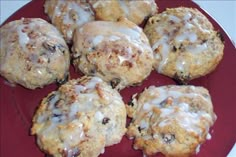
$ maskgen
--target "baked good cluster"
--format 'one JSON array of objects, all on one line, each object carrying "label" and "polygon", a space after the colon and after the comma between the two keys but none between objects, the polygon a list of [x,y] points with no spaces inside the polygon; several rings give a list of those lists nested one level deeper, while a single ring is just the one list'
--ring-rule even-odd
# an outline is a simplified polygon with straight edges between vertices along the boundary
[{"label": "baked good cluster", "polygon": [[[199,152],[201,144],[212,137],[209,132],[217,118],[213,106],[209,91],[204,87],[189,85],[189,81],[206,75],[212,72],[220,62],[223,56],[224,42],[220,33],[216,31],[205,15],[195,8],[180,7],[176,8],[167,8],[162,12],[158,12],[158,2],[151,0],[134,1],[130,0],[111,0],[107,1],[101,0],[45,0],[44,10],[50,19],[50,23],[40,18],[24,18],[7,23],[0,28],[1,32],[0,72],[1,76],[11,83],[20,85],[31,90],[44,87],[53,83],[59,83],[58,90],[53,91],[43,98],[36,111],[32,121],[31,134],[36,136],[39,148],[47,154],[57,157],[96,157],[105,152],[105,147],[119,143],[124,135],[134,140],[134,149],[141,149],[145,155],[154,155],[160,152],[166,156],[190,156]],[[141,85],[143,81],[149,77],[153,70],[176,81],[178,85],[152,86],[146,87],[142,92],[134,95],[129,103],[125,104],[119,92],[123,89]],[[84,75],[80,78],[70,79],[69,66],[73,66],[75,71]],[[127,117],[131,118],[131,122],[127,123]]]}]

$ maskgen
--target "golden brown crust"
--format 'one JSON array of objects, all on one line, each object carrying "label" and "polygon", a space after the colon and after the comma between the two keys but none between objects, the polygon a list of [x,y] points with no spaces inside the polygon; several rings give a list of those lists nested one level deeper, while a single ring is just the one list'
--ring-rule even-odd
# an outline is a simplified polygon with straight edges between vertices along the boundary
[{"label": "golden brown crust", "polygon": [[44,86],[57,81],[61,82],[67,77],[69,68],[70,61],[69,56],[69,51],[67,46],[64,40],[61,35],[54,26],[42,19],[36,18],[23,18],[20,20],[12,21],[1,27],[1,37],[0,68],[0,72],[2,76],[6,78],[9,82],[17,83],[25,87],[30,89],[41,88]]},{"label": "golden brown crust", "polygon": [[93,8],[95,12],[96,18],[98,20],[113,21],[117,21],[120,17],[124,17],[138,25],[142,23],[145,19],[154,14],[157,13],[157,9],[158,9],[154,0],[131,1],[129,0],[108,0],[110,1],[102,0],[89,0],[89,1]]},{"label": "golden brown crust", "polygon": [[86,1],[86,0],[83,1],[79,0],[65,0],[67,1],[61,0],[46,0],[44,5],[45,13],[48,14],[48,15],[51,20],[51,21],[58,29],[63,35],[67,43],[71,43],[72,38],[75,28],[79,27],[88,22],[94,20],[94,14],[90,6]]},{"label": "golden brown crust", "polygon": [[154,53],[155,62],[154,66],[158,72],[173,78],[183,83],[185,83],[192,79],[200,77],[205,75],[213,71],[222,59],[223,55],[224,44],[219,37],[219,33],[215,31],[212,25],[209,21],[201,12],[196,9],[180,7],[176,8],[169,9],[159,14],[157,14],[150,18],[146,26],[145,27],[144,31],[149,39]]},{"label": "golden brown crust", "polygon": [[137,96],[135,95],[133,98],[132,104],[127,105],[127,110],[128,116],[132,118],[132,121],[128,127],[127,135],[131,138],[135,138],[134,143],[134,149],[141,149],[146,155],[153,155],[160,152],[167,156],[189,156],[198,152],[201,144],[210,136],[208,132],[210,127],[211,127],[216,119],[209,93],[204,87],[184,86],[179,86],[171,85],[169,86],[156,87],[152,86],[144,90],[144,92]]},{"label": "golden brown crust", "polygon": [[121,89],[127,86],[135,85],[143,81],[150,73],[152,69],[153,57],[153,53],[150,47],[149,42],[141,28],[126,19],[122,18],[117,22],[99,21],[90,22],[84,25],[83,27],[76,29],[73,40],[73,63],[75,67],[81,70],[84,74],[89,75],[95,75],[100,77],[111,84],[115,89]]},{"label": "golden brown crust", "polygon": [[51,93],[45,98],[42,101],[33,118],[33,125],[31,129],[31,134],[37,136],[37,143],[43,151],[51,155],[60,157],[65,155],[68,156],[72,155],[82,157],[95,157],[104,151],[104,147],[119,143],[126,130],[125,126],[126,120],[126,113],[125,106],[119,93],[115,90],[114,90],[99,78],[97,77],[89,77],[85,76],[80,79],[72,80],[61,86],[58,90]]}]

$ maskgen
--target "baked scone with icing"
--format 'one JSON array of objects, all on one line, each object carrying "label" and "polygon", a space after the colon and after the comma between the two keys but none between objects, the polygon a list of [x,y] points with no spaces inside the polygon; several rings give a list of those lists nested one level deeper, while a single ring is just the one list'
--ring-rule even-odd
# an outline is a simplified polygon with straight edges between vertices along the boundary
[{"label": "baked scone with icing", "polygon": [[97,21],[98,20],[113,21],[117,21],[120,17],[124,17],[137,24],[138,25],[140,24],[146,19],[150,16],[156,13],[157,13],[157,8],[156,4],[154,0],[89,0],[89,1],[93,8],[96,16]]},{"label": "baked scone with icing", "polygon": [[211,23],[201,12],[196,9],[180,7],[176,8],[167,9],[163,12],[155,15],[148,20],[147,24],[144,29],[144,31],[149,39],[151,45],[154,52],[154,57],[155,61],[154,66],[159,73],[166,75],[175,79],[181,83],[186,83],[190,80],[203,76],[213,71],[222,59],[223,55],[224,43],[222,39],[222,36],[219,32],[215,31]]},{"label": "baked scone with icing", "polygon": [[69,66],[70,62],[69,51],[67,46],[62,36],[54,26],[42,19],[36,18],[23,18],[20,20],[13,21],[6,24],[0,28],[1,43],[0,48],[0,74],[4,77],[10,82],[19,84],[29,89],[33,89],[47,85],[57,81],[58,83],[65,81],[68,76]]},{"label": "baked scone with icing", "polygon": [[76,80],[71,80],[61,86],[58,90],[51,93],[45,98],[42,101],[33,118],[33,125],[31,129],[31,134],[37,136],[37,143],[41,150],[56,157],[62,157],[67,156],[72,157],[97,157],[100,153],[104,153],[104,147],[119,143],[126,131],[125,124],[126,126],[126,111],[124,103],[120,94],[109,85],[97,77],[89,77],[85,76]]},{"label": "baked scone with icing", "polygon": [[73,45],[72,49],[73,53],[73,63],[76,69],[78,69],[87,75],[95,75],[100,77],[107,82],[110,82],[113,87],[117,89],[121,89],[127,86],[137,85],[143,81],[150,73],[152,69],[153,61],[153,53],[148,40],[146,36],[143,32],[141,28],[136,25],[125,18],[121,18],[118,22],[104,21],[95,21],[87,23],[81,27],[76,29],[73,39]]},{"label": "baked scone with icing", "polygon": [[94,20],[94,14],[90,6],[86,1],[87,0],[46,0],[44,6],[44,10],[51,20],[51,21],[60,31],[63,35],[67,43],[71,43],[72,38],[74,30],[76,27],[81,26],[85,23],[89,22]]},{"label": "baked scone with icing", "polygon": [[202,143],[211,138],[209,131],[210,128],[214,123],[216,119],[211,100],[208,90],[202,87],[169,85],[170,86],[163,86],[159,87],[151,86],[145,90],[138,96],[134,94],[132,102],[127,107],[128,116],[133,119],[128,128],[127,134],[131,139],[134,138],[134,148],[143,150],[143,153],[147,155],[153,155],[160,152],[166,156],[184,157],[192,155],[199,152]]}]

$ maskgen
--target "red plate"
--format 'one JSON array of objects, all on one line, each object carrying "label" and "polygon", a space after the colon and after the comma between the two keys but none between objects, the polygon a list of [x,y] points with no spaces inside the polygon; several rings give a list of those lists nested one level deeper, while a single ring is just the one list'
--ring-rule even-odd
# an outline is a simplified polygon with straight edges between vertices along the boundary
[{"label": "red plate", "polygon": [[[235,120],[236,110],[236,69],[236,53],[235,48],[226,34],[220,26],[196,4],[191,1],[169,1],[163,0],[157,2],[160,12],[166,8],[183,6],[197,8],[212,22],[216,30],[220,30],[224,36],[225,42],[224,56],[222,61],[214,72],[204,77],[191,81],[190,84],[203,86],[207,88],[211,95],[214,106],[214,110],[218,117],[217,121],[211,130],[212,139],[203,144],[200,151],[197,156],[206,157],[224,157],[228,154],[236,140],[236,124]],[[12,87],[0,76],[0,86],[1,138],[1,152],[0,156],[5,157],[13,157],[17,156],[32,157],[42,157],[45,155],[37,148],[35,137],[30,135],[31,120],[34,112],[41,99],[47,95],[51,91],[58,87],[54,84],[50,85],[42,89],[29,90],[17,85]],[[129,101],[132,94],[143,91],[141,90],[150,85],[159,85],[176,84],[173,80],[167,77],[160,75],[154,71],[147,79],[142,86],[129,88],[122,90],[121,93],[125,102]],[[48,20],[43,8],[44,1],[40,0],[34,0],[19,10],[7,20],[7,22],[19,19],[22,17],[41,18]],[[128,157],[135,157],[142,156],[142,152],[133,150],[132,147],[132,141],[124,137],[120,144],[109,147],[106,148],[105,154],[101,155],[101,157],[119,156]],[[71,73],[73,79],[81,76],[75,73],[73,68],[71,68]],[[160,153],[155,156],[162,156]]]}]

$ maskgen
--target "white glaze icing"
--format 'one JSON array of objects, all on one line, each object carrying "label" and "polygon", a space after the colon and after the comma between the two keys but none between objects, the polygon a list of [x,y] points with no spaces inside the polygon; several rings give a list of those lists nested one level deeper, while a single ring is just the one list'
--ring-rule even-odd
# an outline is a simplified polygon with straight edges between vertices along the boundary
[{"label": "white glaze icing", "polygon": [[79,111],[84,111],[80,108],[80,104],[76,102],[72,103],[70,106],[69,117],[71,117],[71,118],[75,116]]},{"label": "white glaze icing", "polygon": [[181,42],[186,41],[184,40],[189,40],[191,42],[196,42],[198,37],[197,37],[196,33],[192,32],[185,32],[175,37],[175,41],[180,43]]},{"label": "white glaze icing", "polygon": [[200,24],[197,18],[194,18],[192,21],[194,25],[195,26],[200,30],[205,33],[211,34],[209,33],[211,32],[207,29],[203,28],[201,22]]},{"label": "white glaze icing", "polygon": [[104,37],[105,36],[99,35],[97,36],[95,36],[92,41],[93,45],[96,46],[103,41]]},{"label": "white glaze icing", "polygon": [[64,0],[60,0],[58,1],[57,2],[57,3],[55,7],[54,13],[51,17],[54,22],[55,18],[61,15],[61,7],[64,3]]},{"label": "white glaze icing", "polygon": [[90,89],[94,89],[98,83],[104,82],[98,77],[93,77],[86,85],[87,88]]},{"label": "white glaze icing", "polygon": [[[83,9],[89,6],[87,6],[79,5],[79,4],[72,1],[70,2],[65,3],[65,1],[60,1],[62,0],[58,1],[56,6],[55,7],[54,13],[52,17],[52,20],[55,20],[55,17],[59,17],[59,16],[63,15],[63,23],[67,24],[71,24],[75,23],[79,26],[91,20],[93,15],[94,14],[90,11],[86,11]],[[75,22],[70,15],[70,11],[72,10],[75,11],[77,16],[78,16],[78,20],[77,18]],[[67,3],[67,12],[62,12],[62,11],[61,7],[66,5]]]},{"label": "white glaze icing", "polygon": [[[195,92],[194,93],[195,87],[189,88],[193,91],[190,91],[187,93],[183,93],[173,89],[166,90],[165,87],[160,87],[155,89],[155,92],[158,92],[158,97],[154,98],[143,104],[143,109],[147,112],[151,112],[152,108],[156,106],[156,107],[160,108],[160,116],[163,120],[157,124],[160,127],[164,127],[164,126],[172,124],[173,121],[175,121],[183,128],[190,132],[193,132],[197,134],[197,135],[201,135],[203,131],[199,126],[201,122],[200,120],[204,117],[207,121],[211,121],[211,116],[207,113],[205,111],[201,111],[193,112],[190,109],[189,104],[188,104],[184,102],[179,103],[178,100],[181,97],[187,97],[193,99],[199,97],[203,100],[207,101],[209,103],[210,100]],[[167,100],[170,96],[173,100],[172,104],[164,108],[162,106],[162,102]],[[153,86],[152,88],[152,86],[147,90],[152,90],[156,87]],[[209,126],[208,128],[205,129],[209,129]]]},{"label": "white glaze icing", "polygon": [[65,148],[70,149],[68,146],[72,146],[79,143],[79,142],[85,138],[85,135],[83,129],[83,124],[77,119],[75,119],[71,121],[68,125],[68,127],[71,127],[67,129],[62,129],[60,130],[61,138],[63,139],[64,145]]},{"label": "white glaze icing", "polygon": [[201,145],[200,144],[196,147],[196,151],[195,151],[197,155],[200,151],[200,149]]},{"label": "white glaze icing", "polygon": [[144,103],[143,108],[145,110],[150,110],[152,106],[148,103]]},{"label": "white glaze icing", "polygon": [[93,2],[93,8],[96,8],[100,6],[105,7],[107,5],[109,4],[107,3],[113,3],[110,1],[97,0],[94,4]]},{"label": "white glaze icing", "polygon": [[120,3],[120,8],[122,9],[125,15],[129,15],[129,9],[126,3],[128,2],[123,0],[118,0],[119,5]]},{"label": "white glaze icing", "polygon": [[[202,111],[195,113],[190,111],[189,109],[189,105],[187,104],[186,104],[183,106],[179,105],[174,107],[162,108],[160,109],[161,113],[160,117],[165,119],[158,124],[159,127],[163,127],[167,125],[170,125],[175,121],[183,128],[187,131],[195,133],[198,135],[201,135],[203,131],[201,127],[199,127],[200,123],[201,123],[200,119],[204,117],[204,118],[210,118],[210,119],[207,119],[210,121],[211,118],[211,117],[208,117],[207,113]],[[208,127],[205,129],[209,129]]]},{"label": "white glaze icing", "polygon": [[193,45],[189,46],[186,47],[186,51],[193,54],[198,54],[204,52],[206,49],[207,51],[208,46],[205,42],[204,44]]},{"label": "white glaze icing", "polygon": [[191,13],[187,13],[185,14],[183,19],[187,22],[192,16],[192,14]]},{"label": "white glaze icing", "polygon": [[[157,71],[161,73],[163,68],[166,64],[168,61],[168,57],[170,50],[169,45],[172,41],[173,40],[178,43],[182,43],[183,42],[188,41],[191,43],[197,43],[194,45],[187,45],[185,50],[190,53],[197,55],[207,50],[207,43],[201,44],[197,44],[198,38],[198,34],[191,29],[197,29],[205,33],[209,33],[209,30],[205,29],[203,25],[201,24],[197,18],[195,18],[191,19],[193,15],[189,12],[190,13],[186,13],[182,19],[176,16],[169,14],[164,13],[163,12],[162,17],[167,17],[167,21],[173,21],[176,23],[180,23],[181,21],[185,25],[178,30],[179,34],[177,36],[173,36],[172,37],[171,32],[174,33],[173,32],[175,25],[170,25],[170,27],[165,29],[165,25],[158,25],[156,29],[156,32],[162,37],[154,43],[152,45],[152,49],[154,50],[159,47],[159,53],[156,53],[154,57],[158,60],[160,60]],[[183,70],[188,68],[183,58],[181,60],[178,56],[177,58],[176,69]],[[166,31],[170,32],[170,34],[171,35],[167,35]]]},{"label": "white glaze icing", "polygon": [[52,110],[53,115],[54,114],[58,114],[56,115],[62,114],[61,110],[56,108]]},{"label": "white glaze icing", "polygon": [[173,15],[169,15],[169,20],[173,21],[174,22],[179,23],[181,20],[177,17]]},{"label": "white glaze icing", "polygon": [[[89,7],[88,5],[79,4],[73,1],[64,2],[66,1],[65,0],[61,0],[57,1],[53,14],[51,17],[52,18],[52,22],[55,23],[56,19],[54,18],[62,16],[63,24],[68,25],[68,29],[66,31],[64,35],[66,35],[69,39],[69,41],[71,37],[72,39],[72,35],[75,27],[72,25],[81,26],[87,22],[93,20],[93,13]],[[75,15],[72,15],[72,12],[74,12]],[[75,18],[71,16],[75,16],[77,18]],[[62,9],[63,8],[65,9]],[[90,9],[87,9],[88,8]]]},{"label": "white glaze icing", "polygon": [[137,27],[132,28],[128,28],[120,26],[118,27],[118,26],[113,29],[115,32],[119,32],[124,35],[126,35],[127,39],[130,39],[140,41],[141,33],[141,29]]},{"label": "white glaze icing", "polygon": [[187,68],[188,70],[188,64],[187,66],[186,60],[180,57],[179,56],[176,62],[176,70],[179,71],[183,71],[181,72],[186,71]]},{"label": "white glaze icing", "polygon": [[90,21],[92,13],[92,12],[85,11],[84,8],[81,7],[81,6],[74,2],[70,2],[72,3],[68,3],[69,10],[70,9],[71,9],[75,10],[79,18],[76,20],[76,22],[79,26],[89,21]]},{"label": "white glaze icing", "polygon": [[21,24],[21,26],[20,24],[17,28],[17,31],[19,39],[19,43],[21,47],[22,47],[24,51],[27,51],[26,45],[29,41],[30,40],[27,34],[28,33],[26,33],[22,31],[26,25]]},{"label": "white glaze icing", "polygon": [[54,105],[59,99],[59,94],[57,93],[53,94],[55,95],[49,102],[49,110],[50,110],[54,109]]},{"label": "white glaze icing", "polygon": [[143,120],[140,122],[140,126],[142,129],[147,128],[149,127],[149,123],[147,123],[147,122]]},{"label": "white glaze icing", "polygon": [[95,114],[95,119],[99,121],[102,121],[104,117],[104,115],[99,111],[98,110]]},{"label": "white glaze icing", "polygon": [[186,22],[184,28],[189,29],[190,29],[194,27],[192,24],[187,22],[187,24]]},{"label": "white glaze icing", "polygon": [[125,48],[125,53],[126,51],[125,55],[118,55],[119,63],[121,64],[125,61],[131,61],[132,59],[132,53],[133,55],[131,47],[127,47],[129,48]]},{"label": "white glaze icing", "polygon": [[73,22],[73,21],[68,13],[64,15],[63,19],[63,23],[68,24],[72,24]]},{"label": "white glaze icing", "polygon": [[157,59],[159,59],[160,56],[159,56],[161,53],[161,60],[158,67],[158,72],[161,72],[163,67],[168,61],[169,49],[170,49],[169,46],[168,41],[169,37],[165,35],[163,36],[162,37],[162,38],[155,43],[153,44],[152,49],[154,52],[158,47],[158,50],[155,56],[153,56]]},{"label": "white glaze icing", "polygon": [[[104,87],[100,78],[96,77],[92,77],[91,79],[84,81],[80,83],[74,82],[69,86],[70,90],[65,90],[69,93],[68,95],[60,92],[65,92],[64,90],[62,91],[54,92],[53,95],[48,98],[43,105],[46,107],[45,112],[39,112],[44,114],[38,116],[37,122],[40,123],[40,127],[42,126],[37,133],[41,137],[47,136],[50,138],[51,136],[55,140],[59,141],[59,145],[58,147],[63,149],[67,154],[67,156],[73,157],[73,154],[76,154],[78,150],[77,147],[85,138],[93,138],[87,136],[87,131],[85,131],[85,126],[90,129],[90,133],[96,135],[97,132],[93,132],[96,127],[87,127],[87,119],[95,118],[95,122],[93,120],[89,121],[91,122],[98,123],[96,121],[102,121],[105,116],[102,109],[105,107],[109,108],[110,111],[114,110],[114,106],[118,105],[122,105],[122,99],[118,93],[114,93],[110,93],[109,88],[101,88],[100,93],[97,89],[98,85]],[[104,103],[108,106],[103,106],[104,102],[100,102],[99,94],[108,95],[110,103]],[[62,106],[58,107],[58,100],[64,101]],[[115,122],[110,123],[111,128],[117,127]],[[105,150],[101,148],[101,153],[105,153]],[[110,100],[112,95],[114,100]],[[81,112],[80,115],[76,113]],[[108,131],[104,129],[103,132]],[[84,116],[80,117],[81,114]],[[125,119],[125,115],[123,118]]]},{"label": "white glaze icing", "polygon": [[101,151],[101,154],[104,154],[105,153],[105,149],[104,147]]},{"label": "white glaze icing", "polygon": [[95,89],[95,88],[97,84],[102,82],[102,80],[101,79],[97,77],[93,77],[92,79],[87,82],[84,86],[82,85],[75,85],[75,90],[77,94],[81,94],[79,93],[86,91],[84,90],[91,89],[89,90]]},{"label": "white glaze icing", "polygon": [[141,2],[148,4],[149,5],[153,3],[153,1],[151,0],[144,0]]},{"label": "white glaze icing", "polygon": [[210,133],[208,133],[206,137],[207,140],[210,140],[212,138]]},{"label": "white glaze icing", "polygon": [[109,38],[110,41],[116,41],[121,39],[119,36],[111,35]]}]

